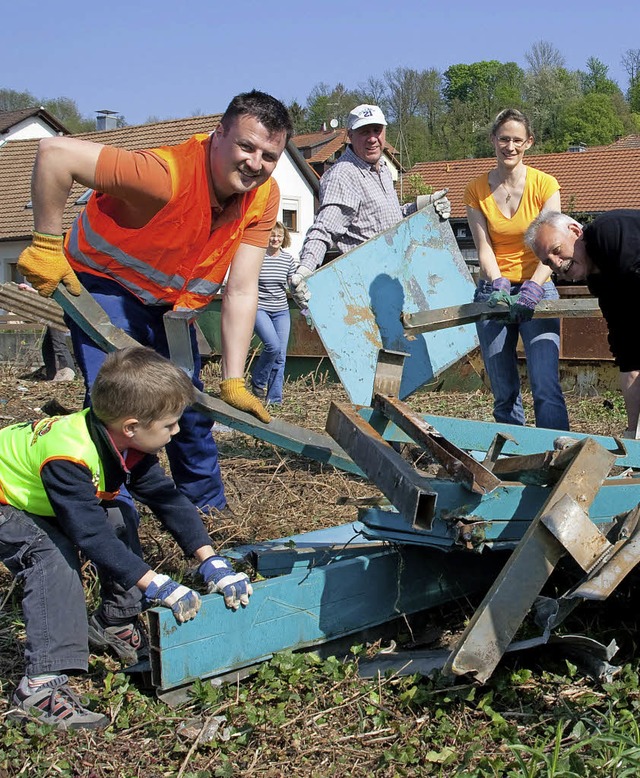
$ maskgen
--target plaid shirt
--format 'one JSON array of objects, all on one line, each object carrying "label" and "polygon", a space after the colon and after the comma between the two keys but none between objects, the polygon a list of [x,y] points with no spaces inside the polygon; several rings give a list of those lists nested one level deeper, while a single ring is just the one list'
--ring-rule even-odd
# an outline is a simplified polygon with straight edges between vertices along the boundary
[{"label": "plaid shirt", "polygon": [[300,264],[313,270],[322,264],[326,251],[333,246],[343,253],[373,237],[397,223],[404,217],[416,210],[414,202],[401,207],[393,185],[392,177],[384,159],[380,159],[377,170],[357,156],[350,145],[337,162],[323,174],[320,183],[320,207],[313,224],[308,231],[300,254]]}]

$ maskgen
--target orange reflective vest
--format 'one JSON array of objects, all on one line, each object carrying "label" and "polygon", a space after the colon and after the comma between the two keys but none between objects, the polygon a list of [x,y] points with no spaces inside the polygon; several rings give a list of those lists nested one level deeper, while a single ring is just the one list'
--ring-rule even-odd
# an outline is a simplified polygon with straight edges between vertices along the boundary
[{"label": "orange reflective vest", "polygon": [[211,204],[206,169],[207,134],[197,134],[181,145],[152,149],[154,153],[167,163],[172,178],[172,196],[168,203],[143,227],[136,229],[120,227],[101,207],[101,199],[107,195],[95,192],[90,197],[84,210],[76,220],[65,239],[65,252],[75,272],[88,272],[115,280],[146,304],[168,304],[177,309],[196,310],[205,306],[219,289],[247,227],[261,220],[267,205],[272,183],[271,179],[243,196],[239,217],[211,231]]}]

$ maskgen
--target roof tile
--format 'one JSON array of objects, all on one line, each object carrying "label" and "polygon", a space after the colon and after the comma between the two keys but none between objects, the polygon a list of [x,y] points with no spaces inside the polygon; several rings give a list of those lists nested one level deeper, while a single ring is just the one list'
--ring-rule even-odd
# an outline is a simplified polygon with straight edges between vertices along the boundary
[{"label": "roof tile", "polygon": [[[637,148],[617,145],[593,148],[583,152],[567,152],[539,155],[526,155],[526,164],[555,176],[560,183],[562,210],[577,213],[598,213],[619,208],[640,208],[640,142]],[[448,187],[448,196],[452,204],[452,217],[464,218],[466,214],[463,198],[466,183],[495,167],[495,158],[486,158],[417,163],[409,171],[405,178],[416,174],[435,191]]]}]

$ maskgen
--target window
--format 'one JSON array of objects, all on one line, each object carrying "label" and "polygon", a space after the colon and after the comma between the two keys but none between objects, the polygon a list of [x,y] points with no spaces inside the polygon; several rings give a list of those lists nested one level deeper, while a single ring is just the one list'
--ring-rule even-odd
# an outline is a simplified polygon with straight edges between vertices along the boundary
[{"label": "window", "polygon": [[298,199],[288,198],[282,198],[282,221],[286,228],[291,232],[299,232],[299,209],[300,205]]},{"label": "window", "polygon": [[291,232],[298,232],[298,227],[297,223],[298,221],[298,215],[296,210],[283,209],[283,223],[287,228]]}]

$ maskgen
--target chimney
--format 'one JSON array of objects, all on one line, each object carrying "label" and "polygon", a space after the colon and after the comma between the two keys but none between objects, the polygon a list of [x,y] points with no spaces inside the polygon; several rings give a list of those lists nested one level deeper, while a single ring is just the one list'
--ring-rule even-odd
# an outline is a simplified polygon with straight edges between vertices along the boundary
[{"label": "chimney", "polygon": [[109,131],[117,128],[117,112],[106,109],[96,111],[97,115],[96,120],[96,127],[97,131]]}]

